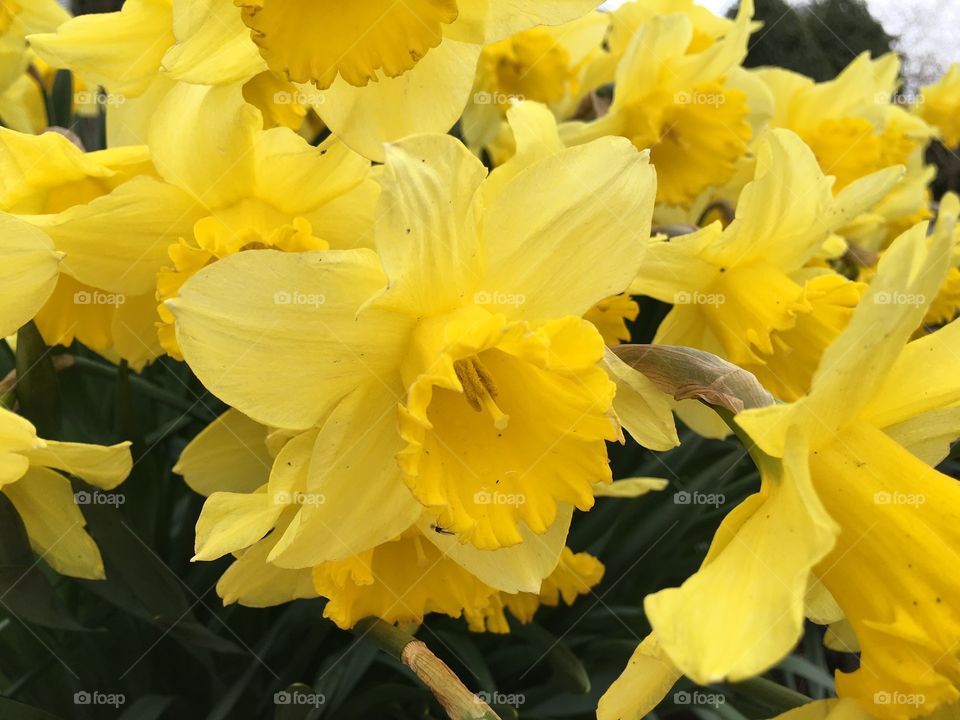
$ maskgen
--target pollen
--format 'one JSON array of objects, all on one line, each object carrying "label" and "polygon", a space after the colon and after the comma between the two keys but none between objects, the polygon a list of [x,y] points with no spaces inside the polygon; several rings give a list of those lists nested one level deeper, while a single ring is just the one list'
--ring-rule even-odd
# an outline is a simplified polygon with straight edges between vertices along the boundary
[{"label": "pollen", "polygon": [[495,402],[499,392],[495,382],[491,374],[478,358],[472,357],[455,361],[454,369],[463,389],[464,395],[469,405],[477,412],[488,411],[493,418],[495,427],[499,430],[505,429],[509,422],[509,416],[503,413]]}]

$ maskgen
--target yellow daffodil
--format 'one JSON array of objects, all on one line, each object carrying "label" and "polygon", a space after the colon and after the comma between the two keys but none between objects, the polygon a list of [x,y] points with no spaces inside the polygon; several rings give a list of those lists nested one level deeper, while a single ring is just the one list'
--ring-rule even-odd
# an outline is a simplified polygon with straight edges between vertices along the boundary
[{"label": "yellow daffodil", "polygon": [[[701,683],[748,678],[771,667],[792,649],[801,633],[805,614],[822,623],[846,618],[861,650],[859,670],[837,674],[839,696],[854,698],[876,718],[905,718],[923,715],[960,698],[960,659],[957,654],[960,625],[956,612],[960,589],[953,575],[942,571],[956,555],[960,490],[954,480],[932,469],[960,434],[960,388],[952,374],[941,371],[956,360],[960,323],[908,344],[947,271],[952,235],[960,205],[952,196],[944,201],[936,231],[929,237],[924,222],[897,239],[883,259],[876,278],[846,328],[825,353],[808,394],[794,403],[744,411],[734,419],[756,445],[763,486],[725,519],[700,570],[680,587],[649,595],[645,603],[667,679],[682,673]],[[914,694],[914,704],[883,703],[883,696]],[[629,689],[619,684],[613,697],[621,703]]]},{"label": "yellow daffodil", "polygon": [[242,12],[228,0],[128,0],[118,12],[79,16],[62,25],[56,33],[48,31],[28,38],[34,51],[53,67],[70,69],[90,87],[104,87],[98,101],[106,108],[108,146],[147,144],[150,124],[167,94],[178,82],[199,85],[243,84],[246,96],[274,125],[283,124],[298,129],[306,113],[296,87],[268,70],[240,17]]},{"label": "yellow daffodil", "polygon": [[[362,249],[296,253],[255,250],[228,256],[194,275],[167,304],[177,319],[177,339],[186,359],[208,388],[249,417],[272,427],[298,430],[278,454],[269,481],[260,492],[210,497],[198,530],[198,558],[209,559],[250,546],[273,529],[265,555],[276,566],[296,570],[345,561],[390,542],[414,552],[421,535],[490,587],[507,592],[536,592],[558,560],[574,504],[587,509],[593,502],[593,484],[610,480],[604,443],[620,436],[618,417],[641,442],[660,450],[677,444],[666,398],[606,359],[601,334],[580,317],[596,303],[626,286],[642,258],[654,193],[652,168],[626,141],[612,138],[533,161],[524,153],[490,177],[463,145],[446,136],[421,136],[390,146],[374,232],[377,252]],[[614,406],[615,382],[608,377],[606,362],[623,389]],[[588,275],[576,271],[588,259],[599,271]],[[494,547],[515,560],[495,562]],[[417,522],[420,535],[405,536]]]},{"label": "yellow daffodil", "polygon": [[637,148],[651,148],[651,160],[658,171],[658,203],[687,206],[709,186],[723,184],[731,178],[739,158],[745,154],[753,132],[747,91],[737,81],[745,75],[736,71],[745,54],[750,33],[753,4],[747,0],[741,4],[736,21],[724,36],[698,52],[688,52],[695,39],[693,19],[683,12],[654,16],[635,31],[617,67],[614,98],[608,112],[592,122],[574,122],[561,125],[561,135],[567,144],[575,144],[606,135],[617,135],[629,138]]},{"label": "yellow daffodil", "polygon": [[[288,128],[276,127],[263,131],[260,112],[244,102],[239,86],[206,87],[183,84],[171,90],[161,106],[165,113],[152,129],[153,156],[159,173],[168,183],[194,199],[201,220],[169,250],[171,264],[158,277],[158,296],[162,302],[174,297],[182,284],[197,271],[216,260],[249,249],[275,248],[294,252],[369,245],[377,187],[370,177],[370,163],[333,138],[314,148]],[[180,357],[172,327],[173,315],[161,304],[160,340],[170,355]],[[208,138],[222,132],[229,138],[214,155],[204,148]],[[206,161],[201,165],[195,162],[198,153],[206,153]]]},{"label": "yellow daffodil", "polygon": [[167,246],[192,226],[193,203],[190,197],[157,181],[147,148],[130,146],[86,154],[62,134],[51,132],[35,137],[0,128],[0,210],[28,223],[30,228],[19,224],[18,243],[4,244],[0,251],[6,258],[29,243],[43,253],[53,249],[63,257],[53,292],[33,316],[47,344],[69,345],[75,338],[112,359],[126,358],[137,370],[159,353],[155,330],[155,276],[164,263]]},{"label": "yellow daffodil", "polygon": [[25,37],[33,33],[53,32],[63,23],[70,19],[69,13],[55,0],[5,0],[0,6],[0,93],[6,90],[25,74],[30,62],[30,57]]},{"label": "yellow daffodil", "polygon": [[622,294],[601,300],[583,316],[596,327],[608,345],[616,345],[630,340],[630,332],[626,322],[635,320],[639,313],[639,305],[627,295]]},{"label": "yellow daffodil", "polygon": [[760,140],[757,149],[756,178],[743,189],[736,210],[736,219],[725,228],[718,221],[690,235],[655,241],[630,292],[652,296],[674,306],[658,329],[655,343],[693,347],[711,352],[754,372],[770,391],[786,401],[805,393],[823,350],[844,327],[864,288],[825,268],[806,268],[836,228],[878,200],[903,173],[896,167],[861,180],[835,198],[830,190],[834,180],[823,175],[810,149],[792,132],[776,129]]},{"label": "yellow daffodil", "polygon": [[84,529],[85,522],[69,480],[61,472],[73,475],[100,489],[112,490],[129,475],[132,463],[128,442],[109,447],[39,439],[34,426],[21,417],[0,407],[0,490],[15,507],[25,527],[32,547],[53,569],[62,574],[87,579],[100,579],[104,577],[103,563],[97,546]]},{"label": "yellow daffodil", "polygon": [[593,87],[585,85],[584,73],[590,64],[589,59],[601,53],[601,43],[608,24],[607,13],[594,12],[572,22],[553,27],[538,27],[527,30],[485,47],[480,55],[475,82],[461,121],[462,133],[466,143],[475,153],[488,152],[495,165],[502,164],[514,151],[511,135],[506,122],[506,112],[514,101],[534,101],[547,105],[557,118],[569,118],[574,114],[582,98]]},{"label": "yellow daffodil", "polygon": [[[909,171],[901,184],[890,189],[890,195],[871,210],[873,240],[866,243],[884,247],[894,238],[917,222],[929,217],[927,185],[931,179],[923,154],[935,131],[917,115],[891,101],[897,91],[900,62],[893,52],[875,60],[865,53],[859,56],[833,80],[819,83],[796,73],[778,68],[763,68],[753,73],[768,87],[774,98],[774,113],[769,125],[793,130],[810,146],[825,174],[836,176],[835,194],[856,180],[891,165],[904,165]],[[853,229],[842,228],[841,235],[852,234],[862,245],[865,219],[861,218]]]},{"label": "yellow daffodil", "polygon": [[598,0],[526,1],[520,6],[509,0],[418,0],[401,4],[380,0],[359,4],[274,0],[235,0],[269,68],[297,83],[309,83],[314,108],[330,129],[353,149],[376,161],[384,161],[384,144],[414,133],[445,132],[455,123],[467,103],[482,47],[538,25],[557,25],[584,16],[599,5]]},{"label": "yellow daffodil", "polygon": [[570,606],[580,596],[588,593],[602,580],[605,568],[601,562],[588,553],[575,553],[565,546],[561,553],[557,567],[544,580],[539,593],[499,593],[491,597],[489,604],[481,615],[465,611],[470,630],[477,632],[508,633],[510,627],[504,610],[508,609],[513,617],[522,624],[530,623],[540,606],[557,607],[562,602]]},{"label": "yellow daffodil", "polygon": [[938,82],[923,87],[916,111],[926,122],[937,128],[944,144],[949,148],[960,147],[960,63],[954,63]]},{"label": "yellow daffodil", "polygon": [[734,21],[716,14],[707,8],[696,4],[693,0],[634,0],[622,4],[608,15],[609,21],[604,46],[605,53],[593,60],[591,72],[598,84],[614,82],[617,65],[627,51],[636,32],[659,16],[683,14],[690,20],[692,27],[692,38],[685,50],[688,54],[698,53],[706,49],[735,29]]},{"label": "yellow daffodil", "polygon": [[33,56],[27,45],[26,36],[33,33],[54,31],[71,16],[56,0],[5,0],[0,6],[0,119],[4,127],[26,132],[40,132],[47,124],[43,90],[35,77],[31,76],[29,69]]},{"label": "yellow daffodil", "polygon": [[0,338],[16,333],[19,328],[29,322],[45,304],[55,289],[59,272],[60,255],[56,252],[52,241],[46,234],[29,224],[12,216],[0,213],[0,232],[4,238],[0,266]]}]

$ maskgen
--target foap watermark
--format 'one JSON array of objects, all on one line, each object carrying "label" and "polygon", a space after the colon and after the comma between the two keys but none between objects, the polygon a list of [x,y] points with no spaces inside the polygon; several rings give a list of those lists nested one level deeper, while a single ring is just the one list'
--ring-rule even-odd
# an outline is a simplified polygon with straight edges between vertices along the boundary
[{"label": "foap watermark", "polygon": [[919,707],[925,704],[926,697],[922,694],[916,693],[905,693],[898,691],[879,691],[874,693],[873,700],[875,705],[889,705]]},{"label": "foap watermark", "polygon": [[97,691],[79,691],[74,694],[73,699],[74,704],[80,706],[93,706],[112,707],[117,710],[126,703],[126,698],[124,694],[120,693],[105,693]]},{"label": "foap watermark", "polygon": [[926,304],[927,300],[925,295],[909,293],[880,291],[874,295],[875,304],[880,305],[886,305],[909,306],[917,307]]},{"label": "foap watermark", "polygon": [[74,102],[78,105],[92,105],[117,107],[126,104],[127,100],[126,96],[121,94],[101,92],[79,91],[74,94]]},{"label": "foap watermark", "polygon": [[274,503],[280,505],[289,505],[293,504],[302,505],[311,505],[316,506],[326,504],[326,498],[324,494],[316,493],[307,493],[296,491],[298,492],[278,492],[274,494]]},{"label": "foap watermark", "polygon": [[674,705],[683,705],[708,706],[716,708],[726,703],[726,697],[721,693],[709,693],[698,690],[690,691],[682,690],[674,693],[673,698]]},{"label": "foap watermark", "polygon": [[926,495],[919,493],[906,493],[897,491],[893,492],[881,491],[874,494],[873,500],[874,504],[879,505],[911,506],[918,507],[926,503]]},{"label": "foap watermark", "polygon": [[104,493],[96,491],[92,492],[82,490],[74,493],[74,501],[77,506],[111,506],[118,508],[125,504],[125,495],[118,493]]},{"label": "foap watermark", "polygon": [[512,307],[517,308],[525,304],[526,300],[525,295],[521,294],[482,290],[475,292],[473,300],[475,305],[484,306],[495,306]]},{"label": "foap watermark", "polygon": [[118,307],[126,303],[126,296],[118,293],[108,293],[97,290],[90,291],[84,290],[74,292],[73,301],[75,305],[88,306],[109,306]]},{"label": "foap watermark", "polygon": [[282,91],[276,92],[273,96],[273,100],[274,104],[284,106],[294,105],[307,106],[321,105],[325,103],[325,94],[318,92],[312,92],[299,90],[292,92]]},{"label": "foap watermark", "polygon": [[312,707],[318,708],[324,704],[326,699],[324,694],[297,689],[290,689],[275,693],[274,698],[274,704],[277,706],[289,706]]},{"label": "foap watermark", "polygon": [[707,505],[715,507],[725,504],[725,495],[721,493],[704,493],[697,491],[692,492],[684,490],[675,493],[673,499],[675,505]]},{"label": "foap watermark", "polygon": [[726,304],[726,298],[724,294],[718,293],[703,293],[698,291],[692,292],[683,291],[675,294],[673,305],[701,305],[717,307]]},{"label": "foap watermark", "polygon": [[517,507],[526,504],[526,495],[517,493],[507,493],[498,491],[492,492],[482,490],[475,493],[473,497],[474,503],[478,505],[497,505]]},{"label": "foap watermark", "polygon": [[917,106],[924,104],[924,98],[922,94],[907,92],[903,92],[891,94],[882,92],[875,93],[875,103],[882,105],[891,104],[901,106]]},{"label": "foap watermark", "polygon": [[274,304],[282,306],[311,306],[316,308],[326,303],[326,299],[325,295],[321,294],[282,291],[274,293]]},{"label": "foap watermark", "polygon": [[722,93],[713,93],[698,91],[692,91],[690,92],[677,92],[674,96],[674,103],[678,105],[694,105],[714,107],[718,107],[726,104],[726,96]]},{"label": "foap watermark", "polygon": [[525,703],[526,699],[524,694],[516,693],[505,693],[497,691],[491,692],[481,691],[476,694],[479,699],[489,705],[518,708]]},{"label": "foap watermark", "polygon": [[515,101],[520,102],[525,100],[525,96],[518,94],[513,94],[498,92],[477,91],[473,97],[474,103],[480,105],[507,105]]}]

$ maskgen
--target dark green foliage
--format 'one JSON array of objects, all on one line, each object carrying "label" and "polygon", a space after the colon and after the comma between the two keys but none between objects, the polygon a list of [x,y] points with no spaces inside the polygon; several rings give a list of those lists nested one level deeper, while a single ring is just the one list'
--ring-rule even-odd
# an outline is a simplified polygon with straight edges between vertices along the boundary
[{"label": "dark green foliage", "polygon": [[817,0],[808,5],[793,5],[783,0],[756,0],[756,20],[763,22],[763,27],[753,35],[745,65],[751,67],[774,65],[802,73],[819,81],[832,79],[855,57],[863,51],[870,51],[874,58],[890,51],[893,37],[889,36],[878,21],[872,16],[863,0]]}]

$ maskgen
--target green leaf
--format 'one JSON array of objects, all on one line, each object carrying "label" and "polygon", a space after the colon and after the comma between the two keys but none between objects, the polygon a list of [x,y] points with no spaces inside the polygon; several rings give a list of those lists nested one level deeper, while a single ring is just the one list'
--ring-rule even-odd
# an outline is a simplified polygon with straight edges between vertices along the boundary
[{"label": "green leaf", "polygon": [[152,695],[139,698],[124,711],[118,720],[159,720],[167,709],[175,702],[176,698],[172,696]]},{"label": "green leaf", "polygon": [[49,104],[48,117],[50,125],[70,129],[73,121],[73,103],[74,99],[73,84],[73,77],[70,71],[61,69],[56,72],[51,93],[49,97]]},{"label": "green leaf", "polygon": [[34,323],[30,322],[19,329],[17,337],[17,351],[16,360],[17,382],[15,387],[20,406],[18,412],[35,425],[40,436],[49,439],[59,438],[60,424],[60,405],[59,382],[50,351],[44,342]]},{"label": "green leaf", "polygon": [[0,716],[5,720],[64,720],[60,716],[52,714],[38,708],[27,705],[0,696]]},{"label": "green leaf", "polygon": [[30,547],[24,526],[15,508],[5,495],[0,491],[0,606],[20,619],[46,627],[66,630],[85,631],[90,630],[77,622],[44,574]]},{"label": "green leaf", "polygon": [[274,715],[274,720],[304,720],[319,715],[324,704],[325,697],[309,686],[302,683],[295,683],[278,692],[274,696],[274,701],[276,708]]}]

